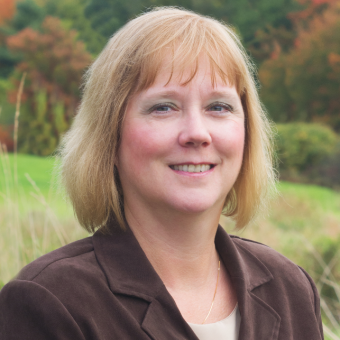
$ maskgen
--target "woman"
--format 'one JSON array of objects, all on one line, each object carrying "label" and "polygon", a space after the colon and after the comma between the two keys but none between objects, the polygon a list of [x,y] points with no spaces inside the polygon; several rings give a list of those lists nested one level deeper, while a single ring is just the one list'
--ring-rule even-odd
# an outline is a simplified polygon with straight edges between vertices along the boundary
[{"label": "woman", "polygon": [[114,35],[87,73],[83,99],[71,130],[66,135],[62,149],[62,178],[81,225],[90,231],[96,231],[92,237],[78,241],[44,256],[24,268],[17,278],[4,287],[0,295],[0,339],[240,339],[318,340],[323,338],[318,295],[314,284],[306,273],[287,259],[264,245],[229,235],[217,224],[221,213],[234,219],[238,228],[246,226],[261,208],[265,208],[267,194],[276,182],[271,163],[270,127],[261,108],[252,76],[252,66],[232,29],[213,20],[187,11],[171,8],[159,8],[134,19]]}]

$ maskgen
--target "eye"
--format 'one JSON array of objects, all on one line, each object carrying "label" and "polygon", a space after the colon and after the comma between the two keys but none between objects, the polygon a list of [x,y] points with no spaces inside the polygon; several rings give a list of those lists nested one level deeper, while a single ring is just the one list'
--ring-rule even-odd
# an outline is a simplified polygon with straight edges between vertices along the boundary
[{"label": "eye", "polygon": [[173,104],[167,103],[161,103],[163,104],[158,104],[152,107],[149,111],[151,114],[151,112],[160,113],[168,113],[174,110],[175,110],[175,108]]},{"label": "eye", "polygon": [[172,108],[171,107],[167,105],[162,105],[164,106],[160,106],[156,107],[154,111],[165,112],[171,111]]},{"label": "eye", "polygon": [[219,112],[217,113],[233,112],[234,110],[232,106],[228,104],[222,103],[214,103],[208,107],[208,111]]}]

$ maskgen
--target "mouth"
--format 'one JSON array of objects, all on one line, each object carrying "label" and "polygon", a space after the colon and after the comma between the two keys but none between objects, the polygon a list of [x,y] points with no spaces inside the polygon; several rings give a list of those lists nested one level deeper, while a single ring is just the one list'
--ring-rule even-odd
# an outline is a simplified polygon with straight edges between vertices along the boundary
[{"label": "mouth", "polygon": [[170,168],[174,170],[186,172],[195,173],[206,172],[216,166],[213,164],[200,164],[196,165],[192,164],[182,164],[180,165],[170,165]]}]

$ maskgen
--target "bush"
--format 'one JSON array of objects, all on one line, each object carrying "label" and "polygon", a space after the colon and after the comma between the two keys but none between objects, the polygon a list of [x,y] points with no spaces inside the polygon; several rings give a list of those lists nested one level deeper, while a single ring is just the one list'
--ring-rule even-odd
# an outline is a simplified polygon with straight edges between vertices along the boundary
[{"label": "bush", "polygon": [[[321,184],[322,178],[329,171],[333,173],[338,161],[338,157],[337,143],[339,143],[339,137],[333,130],[325,126],[316,124],[298,123],[291,123],[287,124],[278,124],[277,127],[278,134],[276,140],[277,154],[279,161],[280,179],[304,182],[309,182]],[[331,181],[340,182],[340,173],[336,170]],[[323,184],[331,187],[333,183]]]},{"label": "bush", "polygon": [[320,163],[313,167],[308,167],[304,173],[307,178],[309,178],[309,181],[315,184],[329,187],[340,190],[340,141],[339,141],[333,153],[324,157]]},{"label": "bush", "polygon": [[[9,103],[7,99],[7,93],[11,90],[13,90],[13,86],[10,80],[0,78],[0,111],[1,109],[0,116],[0,125],[8,126],[14,124],[15,109],[16,109],[14,104]],[[2,69],[1,59],[0,61],[0,69]],[[1,58],[1,50],[0,52],[0,60]],[[0,72],[0,77],[1,75],[1,70]]]},{"label": "bush", "polygon": [[39,32],[28,27],[7,39],[8,48],[12,51],[23,57],[23,61],[16,66],[12,79],[13,90],[8,92],[9,101],[15,103],[17,99],[17,90],[24,71],[27,75],[23,90],[18,135],[18,152],[46,156],[51,154],[57,146],[60,139],[70,125],[77,109],[80,98],[79,84],[85,69],[91,62],[91,56],[85,49],[84,43],[77,41],[77,32],[65,30],[59,19],[51,17],[46,17]]},{"label": "bush", "polygon": [[13,126],[4,126],[0,125],[0,144],[6,145],[6,150],[12,152],[14,148],[14,142],[12,136],[12,134]]}]

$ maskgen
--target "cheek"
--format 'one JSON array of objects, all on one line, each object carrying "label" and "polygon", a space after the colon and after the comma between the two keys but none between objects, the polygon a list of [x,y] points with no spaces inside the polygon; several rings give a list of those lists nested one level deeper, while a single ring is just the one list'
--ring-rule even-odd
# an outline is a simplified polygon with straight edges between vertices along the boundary
[{"label": "cheek", "polygon": [[245,132],[243,124],[233,124],[226,129],[225,129],[220,133],[215,140],[218,148],[221,153],[228,157],[241,161],[243,157],[244,144],[245,140]]},{"label": "cheek", "polygon": [[137,120],[138,121],[131,121],[124,126],[122,133],[122,138],[119,153],[119,159],[130,166],[137,165],[141,167],[146,164],[148,164],[165,152],[168,145],[169,145],[169,141],[166,137],[161,129],[153,127],[152,124],[143,124]]}]

